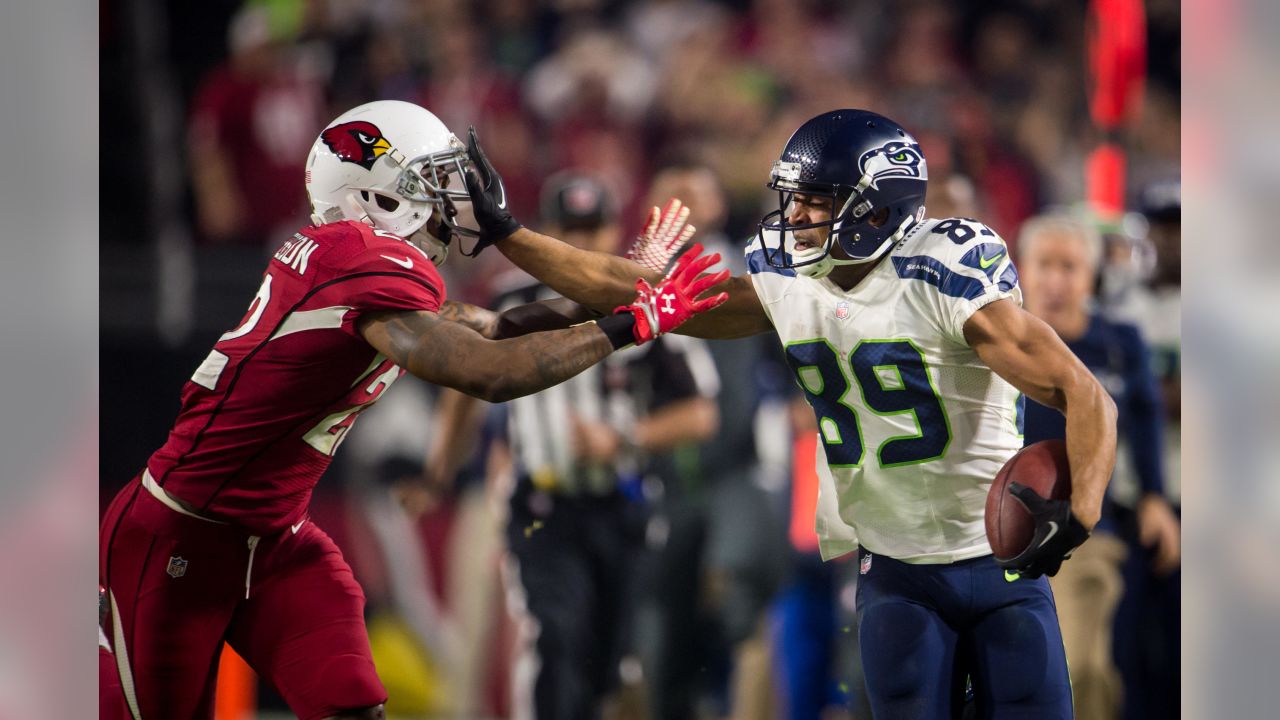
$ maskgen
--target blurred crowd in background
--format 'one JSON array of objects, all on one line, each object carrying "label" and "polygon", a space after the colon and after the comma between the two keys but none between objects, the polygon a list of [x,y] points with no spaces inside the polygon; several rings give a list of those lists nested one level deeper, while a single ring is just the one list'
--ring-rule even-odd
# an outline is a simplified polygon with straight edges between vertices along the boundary
[{"label": "blurred crowd in background", "polygon": [[[159,0],[105,0],[101,5],[101,252],[102,404],[130,421],[102,424],[101,463],[104,499],[133,476],[171,423],[179,387],[215,337],[239,318],[273,249],[309,220],[302,163],[323,123],[354,105],[377,99],[411,100],[433,111],[460,137],[474,125],[505,181],[515,217],[538,230],[599,230],[606,249],[622,250],[651,207],[677,195],[691,206],[700,237],[740,269],[740,248],[765,210],[767,173],[790,133],[812,115],[839,107],[868,108],[896,119],[916,133],[930,167],[927,215],[977,217],[1005,237],[1017,258],[1025,224],[1046,211],[1072,214],[1102,249],[1085,255],[1083,291],[1055,301],[1138,326],[1156,390],[1143,421],[1159,436],[1154,485],[1147,446],[1117,471],[1114,572],[1102,580],[1118,624],[1113,642],[1071,665],[1097,668],[1091,717],[1174,717],[1178,711],[1177,560],[1168,554],[1169,523],[1141,520],[1144,493],[1156,486],[1172,516],[1179,512],[1180,18],[1176,0],[1148,1],[1148,76],[1143,102],[1121,138],[1129,155],[1128,214],[1101,218],[1083,209],[1085,156],[1099,139],[1086,110],[1085,3],[1029,0],[995,2],[780,0],[279,0],[166,3]],[[577,429],[569,444],[612,466],[636,529],[627,539],[636,568],[626,633],[608,670],[609,712],[616,717],[862,717],[851,589],[858,573],[847,563],[819,563],[812,531],[812,415],[799,404],[771,337],[698,345],[684,363],[710,363],[717,381],[692,383],[688,393],[714,402],[714,423],[689,419],[688,443],[636,450]],[[501,409],[459,407],[459,401],[407,378],[363,420],[317,493],[313,515],[344,549],[369,597],[371,637],[393,711],[411,715],[520,717],[520,657],[532,640],[508,561],[512,545],[546,530],[537,515],[512,519],[522,471],[502,447],[514,428]],[[491,307],[520,283],[502,257],[492,251],[475,260],[456,256],[442,268],[451,297]],[[405,479],[424,475],[455,490],[442,497],[408,498],[420,519],[403,512]],[[591,201],[552,201],[568,178],[591,182]],[[443,435],[469,455],[444,461]],[[649,399],[632,424],[662,408]]]},{"label": "blurred crowd in background", "polygon": [[[1010,241],[1022,222],[1046,204],[1075,202],[1084,196],[1081,165],[1094,140],[1085,104],[1084,3],[1031,0],[1008,2],[654,1],[536,0],[276,0],[171,4],[136,0],[103,3],[103,108],[103,243],[150,244],[161,234],[189,235],[195,245],[273,246],[308,217],[300,167],[318,128],[345,109],[372,99],[403,99],[423,104],[460,135],[474,124],[507,182],[517,216],[536,225],[540,180],[555,170],[573,168],[596,175],[620,201],[625,229],[638,229],[649,179],[662,165],[676,160],[708,163],[727,190],[728,235],[738,239],[754,231],[768,169],[791,131],[805,119],[835,107],[870,107],[913,128],[930,162],[929,214],[978,216]],[[1128,139],[1134,195],[1147,183],[1177,172],[1179,157],[1178,3],[1155,0],[1148,9],[1151,77],[1140,119]],[[484,300],[493,271],[487,262],[449,267],[455,295]]]}]

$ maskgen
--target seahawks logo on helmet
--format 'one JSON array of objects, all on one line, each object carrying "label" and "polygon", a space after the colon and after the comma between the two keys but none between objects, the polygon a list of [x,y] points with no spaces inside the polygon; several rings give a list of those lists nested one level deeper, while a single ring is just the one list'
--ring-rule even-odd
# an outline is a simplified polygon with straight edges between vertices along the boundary
[{"label": "seahawks logo on helmet", "polygon": [[869,187],[879,190],[878,181],[887,178],[900,178],[927,181],[926,163],[918,145],[913,142],[891,141],[865,152],[858,158],[864,182],[869,178]]}]

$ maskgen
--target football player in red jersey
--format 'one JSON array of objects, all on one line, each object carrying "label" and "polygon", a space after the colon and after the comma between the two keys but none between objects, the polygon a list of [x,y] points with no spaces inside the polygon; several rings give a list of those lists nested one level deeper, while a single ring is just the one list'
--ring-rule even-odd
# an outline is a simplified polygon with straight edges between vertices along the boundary
[{"label": "football player in red jersey", "polygon": [[430,112],[409,103],[385,101],[362,105],[337,118],[319,135],[307,159],[306,180],[316,224],[302,229],[276,253],[243,320],[221,337],[182,390],[182,408],[167,441],[113,500],[100,527],[100,583],[107,589],[107,630],[129,710],[135,718],[210,718],[221,643],[228,641],[304,720],[382,717],[386,693],[375,672],[363,619],[364,596],[336,545],[306,515],[311,492],[353,422],[406,370],[426,380],[495,402],[529,394],[566,380],[621,347],[646,342],[725,300],[723,295],[698,298],[723,276],[697,276],[719,258],[692,247],[657,288],[638,280],[635,301],[596,321],[568,301],[522,306],[500,314],[448,300],[437,269],[456,231],[453,202],[468,199],[460,175],[468,171],[466,147]]}]

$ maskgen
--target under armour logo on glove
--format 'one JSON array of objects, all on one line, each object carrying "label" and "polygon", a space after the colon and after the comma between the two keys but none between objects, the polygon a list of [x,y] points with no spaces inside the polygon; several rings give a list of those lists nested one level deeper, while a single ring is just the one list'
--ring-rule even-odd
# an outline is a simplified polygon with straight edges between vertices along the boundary
[{"label": "under armour logo on glove", "polygon": [[671,259],[688,241],[696,231],[695,226],[686,224],[690,210],[678,199],[672,198],[663,210],[653,206],[648,221],[633,245],[624,256],[650,270],[661,272],[666,268]]},{"label": "under armour logo on glove", "polygon": [[637,297],[631,304],[616,308],[615,313],[629,312],[635,316],[634,336],[638,346],[678,327],[696,314],[711,310],[728,300],[728,294],[723,292],[698,300],[699,295],[729,278],[729,271],[725,270],[709,275],[700,275],[709,267],[719,262],[721,258],[717,252],[702,257],[703,247],[696,243],[679,258],[671,272],[655,287],[643,279],[636,280]]}]

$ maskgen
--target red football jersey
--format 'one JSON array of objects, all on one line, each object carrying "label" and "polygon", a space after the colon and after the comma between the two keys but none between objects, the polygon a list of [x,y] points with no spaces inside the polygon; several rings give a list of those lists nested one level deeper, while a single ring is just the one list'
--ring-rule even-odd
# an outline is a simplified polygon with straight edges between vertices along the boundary
[{"label": "red football jersey", "polygon": [[181,411],[165,445],[150,458],[147,468],[165,490],[209,517],[234,523],[260,534],[275,532],[303,518],[313,489],[351,425],[404,371],[369,345],[354,328],[363,313],[385,310],[438,310],[445,298],[444,283],[424,252],[397,236],[349,221],[305,228],[282,246],[270,263],[261,286],[240,324],[223,335],[183,389]]}]

